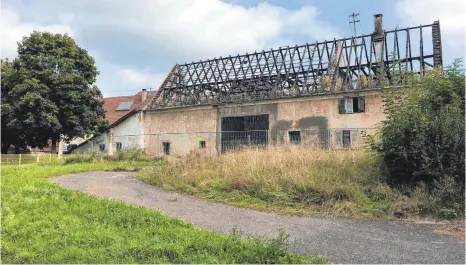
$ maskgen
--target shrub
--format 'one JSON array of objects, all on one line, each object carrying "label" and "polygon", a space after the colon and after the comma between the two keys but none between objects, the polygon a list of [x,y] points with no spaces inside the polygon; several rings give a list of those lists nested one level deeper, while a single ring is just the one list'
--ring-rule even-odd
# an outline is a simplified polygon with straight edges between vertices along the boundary
[{"label": "shrub", "polygon": [[426,76],[418,80],[413,79],[410,87],[399,90],[389,89],[384,93],[385,111],[387,118],[382,124],[380,130],[380,142],[375,142],[374,138],[370,138],[372,148],[380,153],[390,173],[390,179],[392,183],[414,185],[420,181],[425,182],[429,185],[447,175],[454,177],[457,184],[464,187],[465,157],[464,133],[465,123],[464,100],[465,85],[464,81],[465,75],[460,61],[456,61],[454,65],[442,72],[438,69],[426,72]]},{"label": "shrub", "polygon": [[455,218],[459,216],[463,216],[464,212],[464,187],[459,186],[456,182],[454,177],[448,176],[444,176],[439,180],[435,180],[433,184],[425,195],[420,197],[420,204],[421,212],[425,214],[431,214],[436,215],[441,218],[450,219]]}]

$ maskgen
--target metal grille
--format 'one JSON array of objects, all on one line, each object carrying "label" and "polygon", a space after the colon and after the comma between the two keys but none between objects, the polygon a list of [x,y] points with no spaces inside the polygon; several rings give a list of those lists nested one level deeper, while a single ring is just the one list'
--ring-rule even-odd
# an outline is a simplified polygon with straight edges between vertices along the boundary
[{"label": "metal grille", "polygon": [[231,131],[221,132],[221,151],[224,152],[230,150],[235,150],[240,149],[245,147],[256,146],[264,146],[264,147],[268,145],[268,130],[256,130],[254,131]]}]

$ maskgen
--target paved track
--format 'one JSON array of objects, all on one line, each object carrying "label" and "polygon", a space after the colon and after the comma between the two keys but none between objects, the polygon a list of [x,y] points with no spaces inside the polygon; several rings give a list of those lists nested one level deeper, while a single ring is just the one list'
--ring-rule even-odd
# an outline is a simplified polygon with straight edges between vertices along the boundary
[{"label": "paved track", "polygon": [[432,264],[443,263],[465,263],[465,245],[462,240],[446,235],[433,233],[434,224],[419,224],[389,221],[375,221],[308,216],[302,217],[263,212],[211,202],[167,191],[160,188],[145,184],[135,178],[134,173],[130,172],[87,172],[50,179],[67,188],[84,192],[92,195],[120,200],[133,204],[159,210],[169,216],[173,216],[190,222],[199,227],[224,234],[230,234],[234,227],[243,234],[270,237],[276,237],[281,229],[290,235],[290,249],[295,252],[306,255],[321,255],[335,263],[428,263]]}]

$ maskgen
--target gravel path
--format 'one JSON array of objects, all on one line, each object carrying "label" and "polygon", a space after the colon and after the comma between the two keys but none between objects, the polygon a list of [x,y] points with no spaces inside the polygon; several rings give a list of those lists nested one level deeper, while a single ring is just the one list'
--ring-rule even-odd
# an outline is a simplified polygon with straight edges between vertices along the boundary
[{"label": "gravel path", "polygon": [[290,234],[290,250],[306,255],[321,255],[335,263],[456,263],[465,264],[465,245],[462,240],[446,235],[433,232],[435,225],[388,221],[376,221],[307,216],[303,217],[283,215],[258,211],[210,202],[171,192],[143,183],[135,178],[134,173],[126,172],[88,172],[58,177],[51,180],[67,188],[84,192],[92,195],[120,200],[133,204],[159,210],[167,215],[176,217],[190,222],[199,227],[224,234],[230,234],[234,227],[243,234],[271,237],[277,236],[280,230]]}]

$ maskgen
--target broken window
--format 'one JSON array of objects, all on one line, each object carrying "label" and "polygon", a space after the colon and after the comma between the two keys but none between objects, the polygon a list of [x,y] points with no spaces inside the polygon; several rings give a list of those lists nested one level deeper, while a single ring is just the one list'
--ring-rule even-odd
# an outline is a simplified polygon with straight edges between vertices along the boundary
[{"label": "broken window", "polygon": [[162,143],[163,151],[164,155],[170,155],[170,142],[164,142]]},{"label": "broken window", "polygon": [[105,144],[99,144],[99,150],[102,152],[106,151],[105,150]]},{"label": "broken window", "polygon": [[347,97],[339,100],[339,113],[341,114],[345,114],[358,113],[365,112],[365,97]]},{"label": "broken window", "polygon": [[301,142],[301,136],[300,131],[289,131],[289,137],[290,143],[295,144],[300,144]]}]

